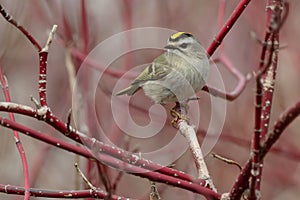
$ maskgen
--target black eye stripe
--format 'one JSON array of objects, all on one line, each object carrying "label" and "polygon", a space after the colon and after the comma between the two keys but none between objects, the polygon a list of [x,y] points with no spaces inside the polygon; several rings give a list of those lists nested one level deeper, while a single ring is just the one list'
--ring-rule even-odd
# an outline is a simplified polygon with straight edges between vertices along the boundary
[{"label": "black eye stripe", "polygon": [[183,43],[179,45],[181,48],[185,48],[189,45],[187,43]]}]

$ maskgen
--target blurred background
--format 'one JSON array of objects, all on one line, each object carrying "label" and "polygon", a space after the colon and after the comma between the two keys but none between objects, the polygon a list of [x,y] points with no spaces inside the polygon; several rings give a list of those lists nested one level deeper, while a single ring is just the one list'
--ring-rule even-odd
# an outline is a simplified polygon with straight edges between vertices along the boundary
[{"label": "blurred background", "polygon": [[[175,1],[169,0],[160,1],[116,0],[88,0],[84,1],[64,0],[43,1],[31,0],[20,1],[14,0],[0,0],[3,7],[44,46],[53,24],[58,24],[57,34],[49,50],[47,85],[48,104],[53,112],[63,120],[67,120],[68,112],[72,106],[73,81],[85,57],[101,42],[118,33],[135,28],[154,27],[190,32],[207,48],[213,40],[219,29],[218,18],[220,1],[198,0]],[[111,97],[116,83],[123,73],[137,66],[147,64],[164,51],[157,49],[142,49],[122,55],[110,64],[97,84],[94,107],[82,107],[77,105],[77,124],[81,130],[90,130],[91,136],[101,138],[94,129],[89,114],[89,109],[94,109],[97,114],[97,121],[106,137],[116,146],[134,152],[148,152],[167,145],[175,136],[176,132],[170,124],[171,118],[167,110],[174,105],[156,107],[157,113],[166,117],[163,128],[152,137],[144,139],[132,137],[121,130],[114,121],[111,106]],[[29,96],[38,97],[38,86],[39,60],[37,51],[17,29],[0,17],[0,66],[8,81],[12,102],[33,106]],[[300,149],[299,145],[300,133],[300,120],[296,119],[286,130],[271,152],[265,159],[262,183],[263,199],[294,199],[300,195]],[[271,118],[271,126],[284,110],[298,100],[300,95],[300,69],[297,63],[300,59],[300,48],[298,36],[300,32],[300,1],[290,0],[290,12],[280,34],[281,46],[286,46],[279,51],[279,60]],[[47,189],[71,190],[77,187],[74,163],[78,159],[74,155],[31,138],[21,135],[23,145],[27,155],[30,172],[31,187]],[[234,160],[243,165],[250,156],[250,144],[253,132],[255,81],[251,79],[242,93],[235,101],[226,102],[226,115],[225,122],[217,142],[211,151]],[[264,37],[266,18],[265,1],[252,1],[224,40],[224,53],[239,71],[246,75],[256,70],[260,60],[261,45],[250,36],[250,32],[254,31],[259,39]],[[0,183],[23,186],[23,175],[21,163],[11,130],[1,128],[0,151]],[[239,168],[218,161],[209,154],[205,158],[215,184],[220,193],[229,191],[239,173]],[[135,176],[123,174],[117,185],[116,194],[137,199],[149,199],[150,181]],[[148,110],[154,104],[139,91],[130,101],[130,114],[134,121],[141,126],[147,125],[150,121]],[[210,124],[211,108],[211,99],[207,92],[198,92],[201,100],[196,103],[200,109],[200,121],[198,129],[199,142],[203,142],[203,135]],[[199,195],[162,184],[157,183],[162,199],[203,199]],[[69,142],[64,136],[42,122],[24,116],[16,116],[16,121],[37,130]],[[196,171],[190,152],[186,151],[173,163],[175,168],[196,176]],[[104,189],[95,166],[84,159],[80,159],[81,169],[89,174],[92,183]],[[237,83],[235,78],[223,65],[217,65],[227,92],[233,91]],[[239,1],[226,1],[225,20],[228,18]],[[118,170],[105,168],[106,176],[113,181],[118,175]],[[23,199],[13,195],[0,194],[0,199]],[[128,85],[137,72],[133,72],[121,89]],[[169,154],[161,155],[161,160],[167,160],[172,154],[171,150]],[[218,49],[211,58],[217,58],[220,52]],[[120,116],[125,124],[127,118],[122,116],[122,110],[120,110]],[[151,35],[140,35],[139,39],[151,37]],[[134,42],[134,37],[127,41],[129,46]],[[95,66],[101,66],[101,61],[95,60]],[[86,82],[84,87],[89,88],[90,83]],[[156,39],[166,41],[167,37]],[[1,94],[1,101],[5,101],[3,94]],[[156,120],[160,121],[160,117],[156,115]],[[86,188],[82,182],[80,188]],[[1,116],[8,116],[5,112]]]}]

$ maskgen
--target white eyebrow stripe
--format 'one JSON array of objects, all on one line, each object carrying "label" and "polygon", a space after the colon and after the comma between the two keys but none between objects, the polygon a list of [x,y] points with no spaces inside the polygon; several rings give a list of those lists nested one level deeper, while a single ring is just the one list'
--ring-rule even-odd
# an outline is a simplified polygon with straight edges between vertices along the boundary
[{"label": "white eyebrow stripe", "polygon": [[156,74],[154,65],[153,62],[151,66],[152,70],[152,73],[155,74]]}]

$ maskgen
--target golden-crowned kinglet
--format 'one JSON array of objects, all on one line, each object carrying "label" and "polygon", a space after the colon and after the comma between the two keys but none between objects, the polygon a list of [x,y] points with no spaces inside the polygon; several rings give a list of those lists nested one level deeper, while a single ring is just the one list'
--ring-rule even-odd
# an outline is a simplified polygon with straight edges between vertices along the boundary
[{"label": "golden-crowned kinglet", "polygon": [[117,93],[116,95],[124,95],[122,94],[132,95],[141,88],[143,88],[145,95],[151,98],[156,103],[164,104],[164,103],[180,101],[186,100],[197,92],[203,88],[208,77],[209,71],[209,61],[205,50],[197,40],[190,33],[182,32],[178,32],[170,36],[165,47],[167,51],[158,57],[134,80],[129,87]]}]

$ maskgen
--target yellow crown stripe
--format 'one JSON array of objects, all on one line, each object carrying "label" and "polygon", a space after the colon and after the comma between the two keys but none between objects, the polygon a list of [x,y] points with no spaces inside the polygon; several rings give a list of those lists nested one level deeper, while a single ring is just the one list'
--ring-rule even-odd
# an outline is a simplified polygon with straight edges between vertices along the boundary
[{"label": "yellow crown stripe", "polygon": [[171,36],[171,39],[175,39],[179,37],[181,35],[185,33],[186,32],[178,32],[174,34]]}]

